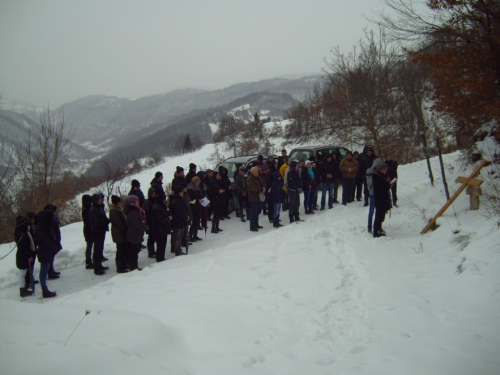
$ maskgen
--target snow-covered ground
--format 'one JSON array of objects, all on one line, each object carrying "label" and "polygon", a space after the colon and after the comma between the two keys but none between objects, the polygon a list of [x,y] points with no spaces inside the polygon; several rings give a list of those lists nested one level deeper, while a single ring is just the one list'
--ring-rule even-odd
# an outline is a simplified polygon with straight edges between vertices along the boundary
[{"label": "snow-covered ground", "polygon": [[[418,233],[446,201],[440,178],[432,188],[427,177],[425,161],[399,167],[399,205],[385,221],[386,238],[374,239],[366,232],[367,210],[358,202],[302,217],[306,222],[289,225],[286,214],[282,215],[284,227],[274,230],[263,215],[259,220],[265,228],[257,233],[249,233],[249,225],[234,218],[220,222],[223,233],[202,235],[203,241],[193,245],[187,255],[156,264],[141,251],[139,262],[144,271],[117,275],[113,263],[115,247],[108,234],[105,251],[110,269],[102,278],[84,269],[84,245],[81,222],[62,227],[63,249],[56,258],[56,269],[62,272],[61,279],[49,281],[50,289],[58,292],[57,298],[42,300],[38,289],[35,297],[20,299],[16,283],[15,250],[0,262],[0,374],[270,374],[498,374],[500,366],[500,232],[497,221],[487,210],[484,197],[480,211],[468,211],[468,197],[463,193],[438,222],[440,228],[425,235]],[[167,160],[165,164],[137,174],[145,189],[156,170],[162,170],[169,181],[176,165],[210,164],[201,156],[209,154],[209,145],[197,153]],[[462,168],[455,153],[445,157],[451,192],[458,187],[452,182],[459,175],[469,175],[472,168]],[[8,253],[14,244],[0,245],[0,257]],[[434,176],[440,176],[437,160],[433,158]]]}]

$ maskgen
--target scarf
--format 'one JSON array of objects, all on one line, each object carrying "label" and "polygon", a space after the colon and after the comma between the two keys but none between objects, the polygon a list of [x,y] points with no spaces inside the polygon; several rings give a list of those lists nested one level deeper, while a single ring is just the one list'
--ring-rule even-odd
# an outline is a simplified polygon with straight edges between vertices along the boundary
[{"label": "scarf", "polygon": [[308,167],[308,173],[312,180],[313,179],[315,178],[314,170],[313,172],[312,167]]}]

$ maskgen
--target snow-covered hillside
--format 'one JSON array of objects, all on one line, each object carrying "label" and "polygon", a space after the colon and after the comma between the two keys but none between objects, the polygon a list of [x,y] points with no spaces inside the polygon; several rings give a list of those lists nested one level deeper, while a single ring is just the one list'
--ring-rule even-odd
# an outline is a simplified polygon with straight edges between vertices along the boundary
[{"label": "snow-covered hillside", "polygon": [[[113,265],[115,247],[108,234],[105,251],[111,269],[102,278],[84,269],[84,244],[81,222],[62,227],[64,249],[56,256],[56,269],[62,272],[61,279],[49,281],[50,289],[58,292],[57,299],[42,300],[38,289],[35,297],[20,299],[16,283],[15,250],[0,262],[0,369],[2,374],[270,374],[498,374],[500,366],[500,235],[496,219],[488,211],[483,197],[480,211],[468,211],[468,197],[463,193],[438,222],[440,228],[425,235],[418,233],[446,201],[439,177],[432,188],[426,173],[425,161],[399,167],[398,204],[384,224],[388,237],[373,239],[367,232],[367,209],[357,202],[302,217],[306,222],[289,225],[285,212],[282,216],[284,227],[274,230],[263,215],[259,221],[265,228],[257,233],[249,233],[249,225],[234,218],[221,222],[222,234],[202,234],[203,241],[194,244],[187,255],[156,264],[142,251],[138,262],[144,271],[117,275]],[[207,159],[214,147],[208,145],[195,153],[168,160],[164,164],[130,178],[139,178],[145,188],[157,170],[163,171],[168,181],[177,165],[187,166],[189,162],[212,167]],[[457,153],[444,156],[451,190],[455,192],[454,178],[469,175],[473,167],[462,168]],[[8,253],[14,244],[0,245],[0,257]],[[434,175],[440,176],[437,160],[433,159]],[[487,170],[481,176],[487,182]]]}]

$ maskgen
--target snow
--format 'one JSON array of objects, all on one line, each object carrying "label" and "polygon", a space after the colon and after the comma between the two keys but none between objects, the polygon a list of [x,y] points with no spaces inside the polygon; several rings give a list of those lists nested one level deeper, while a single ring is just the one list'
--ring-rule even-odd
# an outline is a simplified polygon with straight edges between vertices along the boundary
[{"label": "snow", "polygon": [[[188,256],[174,258],[168,251],[168,261],[156,265],[143,250],[138,258],[143,271],[117,275],[113,263],[115,247],[108,233],[105,250],[110,269],[105,276],[96,276],[84,267],[84,244],[81,222],[62,227],[63,249],[56,257],[55,268],[63,273],[60,279],[49,281],[50,289],[59,293],[55,299],[41,299],[39,289],[34,297],[20,298],[16,283],[15,250],[0,262],[0,372],[7,374],[86,374],[90,372],[101,374],[286,374],[497,374],[500,363],[500,255],[500,234],[495,217],[488,216],[485,210],[468,211],[468,197],[463,193],[438,221],[439,229],[423,236],[418,233],[445,202],[437,159],[431,159],[436,185],[430,186],[424,161],[399,167],[398,205],[384,223],[387,237],[374,240],[366,231],[367,209],[357,202],[302,217],[306,221],[289,225],[285,211],[282,216],[284,227],[275,230],[263,215],[259,219],[264,229],[256,233],[249,232],[249,225],[233,217],[220,223],[222,234],[201,233],[202,241],[191,245]],[[168,159],[162,165],[129,177],[139,179],[145,188],[157,170],[163,171],[168,182],[176,165],[211,164],[206,160],[215,147],[207,145],[195,153]],[[452,182],[459,175],[468,176],[475,166],[461,166],[458,153],[444,156],[451,193],[458,187]],[[7,255],[13,243],[0,246],[0,256]]]}]

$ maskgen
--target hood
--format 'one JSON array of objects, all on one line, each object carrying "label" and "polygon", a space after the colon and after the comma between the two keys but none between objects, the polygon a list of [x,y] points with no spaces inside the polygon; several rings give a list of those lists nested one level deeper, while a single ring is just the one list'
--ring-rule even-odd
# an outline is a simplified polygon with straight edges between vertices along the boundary
[{"label": "hood", "polygon": [[99,194],[93,194],[91,198],[92,202],[92,205],[97,206],[98,204],[98,202],[101,197],[101,195]]},{"label": "hood", "polygon": [[379,158],[378,158],[374,160],[371,167],[367,169],[367,173],[372,174],[376,171],[376,167],[381,164],[382,164],[382,160]]},{"label": "hood", "polygon": [[281,177],[281,176],[280,172],[276,171],[273,174],[273,183],[276,183],[280,181]]},{"label": "hood", "polygon": [[17,216],[16,219],[16,226],[14,234],[15,240],[17,242],[19,241],[22,235],[28,231],[28,223],[29,219],[27,217],[23,216]]},{"label": "hood", "polygon": [[39,226],[45,228],[50,228],[52,224],[54,215],[54,212],[50,210],[43,210],[38,213],[37,220],[37,226]]},{"label": "hood", "polygon": [[109,210],[112,211],[121,211],[122,209],[114,204],[110,204],[109,206]]},{"label": "hood", "polygon": [[82,207],[86,208],[90,208],[92,204],[92,197],[90,195],[86,194],[82,196]]},{"label": "hood", "polygon": [[158,180],[155,178],[153,178],[150,183],[150,185],[157,184],[158,184],[162,185],[163,183],[163,182]]},{"label": "hood", "polygon": [[57,208],[55,205],[51,204],[47,204],[44,208],[44,210],[49,210],[53,212],[54,212],[58,209]]},{"label": "hood", "polygon": [[153,193],[156,193],[157,195],[156,189],[152,187],[148,189],[148,198],[151,199],[155,199],[152,197]]},{"label": "hood", "polygon": [[228,170],[223,166],[219,166],[219,168],[218,169],[220,174],[227,174],[228,172]]}]

